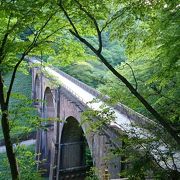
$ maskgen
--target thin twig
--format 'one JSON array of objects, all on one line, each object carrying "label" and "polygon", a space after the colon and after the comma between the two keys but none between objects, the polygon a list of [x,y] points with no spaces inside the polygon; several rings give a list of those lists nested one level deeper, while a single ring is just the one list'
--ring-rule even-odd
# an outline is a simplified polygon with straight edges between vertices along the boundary
[{"label": "thin twig", "polygon": [[[122,16],[122,15],[125,11],[122,11],[120,14],[118,14],[119,13],[119,11],[118,12],[116,12],[116,14],[113,15],[109,21],[106,21],[105,25],[102,28],[100,31],[102,32],[110,24],[121,16]],[[118,14],[118,15],[117,15]]]},{"label": "thin twig", "polygon": [[57,29],[50,34],[48,35],[40,41],[40,43],[46,40],[50,37],[56,33],[60,30],[65,28],[66,27],[68,26],[66,25],[63,26]]},{"label": "thin twig", "polygon": [[133,69],[129,63],[126,63],[130,68],[135,82],[135,89],[137,90],[138,85],[137,82]]},{"label": "thin twig", "polygon": [[32,34],[36,35],[34,31],[33,31],[31,27],[28,26],[27,28],[31,31]]},{"label": "thin twig", "polygon": [[9,30],[10,24],[12,15],[12,13],[9,15],[7,27],[7,33]]}]

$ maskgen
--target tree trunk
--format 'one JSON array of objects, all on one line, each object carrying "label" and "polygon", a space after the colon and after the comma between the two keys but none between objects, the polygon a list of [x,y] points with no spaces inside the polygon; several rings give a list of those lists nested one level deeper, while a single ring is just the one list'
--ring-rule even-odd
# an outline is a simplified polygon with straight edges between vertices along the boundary
[{"label": "tree trunk", "polygon": [[2,127],[4,138],[6,149],[6,151],[8,159],[10,166],[12,178],[14,180],[18,180],[19,178],[19,176],[17,164],[15,156],[15,153],[13,151],[13,147],[10,136],[10,131],[8,119],[8,111],[4,111],[2,115],[2,117],[1,121]]},{"label": "tree trunk", "polygon": [[13,145],[11,141],[10,133],[10,129],[8,115],[8,106],[5,101],[4,94],[4,88],[2,76],[1,71],[0,74],[0,102],[2,114],[1,122],[3,134],[4,135],[4,139],[6,148],[6,151],[8,159],[10,166],[11,173],[12,179],[13,180],[18,180],[19,178],[19,176],[17,164],[15,154],[13,151]]}]

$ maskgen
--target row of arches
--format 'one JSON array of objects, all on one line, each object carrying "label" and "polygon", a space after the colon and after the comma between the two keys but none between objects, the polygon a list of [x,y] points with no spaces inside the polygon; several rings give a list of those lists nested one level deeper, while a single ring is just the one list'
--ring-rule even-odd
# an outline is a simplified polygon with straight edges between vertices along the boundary
[{"label": "row of arches", "polygon": [[[41,79],[37,75],[35,79],[34,93],[34,97],[36,105],[40,110],[40,116],[46,120],[41,122],[41,128],[38,132],[37,139],[37,145],[36,149],[38,156],[37,158],[39,162],[38,169],[42,170],[42,174],[45,176],[50,176],[55,177],[51,179],[63,179],[63,177],[73,175],[75,178],[74,174],[79,174],[76,179],[84,179],[85,175],[85,171],[90,168],[89,167],[93,163],[89,163],[89,159],[92,162],[87,155],[90,152],[88,144],[82,128],[79,124],[78,120],[72,116],[66,117],[63,122],[59,122],[55,120],[58,116],[57,112],[58,112],[57,108],[61,108],[56,105],[56,100],[54,95],[49,87],[44,88]],[[57,130],[60,135],[58,138],[57,134]],[[55,168],[57,170],[51,170]],[[58,129],[57,127],[62,127]]]}]

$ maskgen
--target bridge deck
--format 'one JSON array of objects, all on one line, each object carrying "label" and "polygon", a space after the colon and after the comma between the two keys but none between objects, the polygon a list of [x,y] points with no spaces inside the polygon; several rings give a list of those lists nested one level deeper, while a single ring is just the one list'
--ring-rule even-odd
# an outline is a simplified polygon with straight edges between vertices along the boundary
[{"label": "bridge deck", "polygon": [[[100,107],[105,103],[102,101],[96,102],[92,102],[93,100],[97,98],[97,96],[92,93],[89,92],[80,86],[76,83],[70,80],[69,79],[52,68],[48,67],[45,66],[44,69],[45,72],[51,77],[57,81],[60,85],[64,87],[74,95],[81,101],[86,104],[87,104],[88,107],[94,110],[101,110],[101,108]],[[124,114],[118,110],[114,108],[112,108],[110,109],[114,111],[116,118],[116,123],[112,122],[111,125],[116,126],[119,128],[127,130],[130,128],[131,123],[131,119],[129,118]],[[40,60],[39,62],[36,58],[32,58],[29,60],[33,63],[35,63],[40,64]],[[106,107],[108,107],[107,105]],[[90,102],[92,103],[89,103]]]},{"label": "bridge deck", "polygon": [[[90,102],[97,98],[97,97],[99,93],[86,85],[82,83],[70,76],[61,71],[59,72],[55,70],[52,68],[45,66],[43,66],[44,71],[51,77],[56,80],[57,83],[65,88],[74,95],[82,102],[86,104],[90,108],[94,110],[101,110],[101,108],[100,107],[105,103],[101,100],[98,102]],[[132,123],[137,122],[141,124],[141,126],[143,126],[149,123],[153,123],[154,125],[154,122],[140,114],[121,104],[115,107],[111,107],[111,108],[115,113],[116,119],[115,117],[115,121],[110,124],[114,126],[121,129],[122,130],[129,131],[132,127],[136,135],[138,134],[139,137],[146,138],[152,136],[152,134],[151,134],[144,129],[140,128],[133,128]],[[174,158],[176,163],[180,168],[179,157],[180,157],[179,152],[174,152]],[[30,62],[34,64],[38,64],[39,67],[40,65],[40,61],[35,58],[28,58],[29,62]],[[158,147],[161,151],[167,149],[163,146]],[[169,167],[173,169],[173,162],[169,162]],[[160,166],[163,166],[162,162]],[[154,156],[156,158],[157,158],[155,154]],[[108,107],[107,105],[104,106]],[[89,88],[90,90],[87,89]]]}]

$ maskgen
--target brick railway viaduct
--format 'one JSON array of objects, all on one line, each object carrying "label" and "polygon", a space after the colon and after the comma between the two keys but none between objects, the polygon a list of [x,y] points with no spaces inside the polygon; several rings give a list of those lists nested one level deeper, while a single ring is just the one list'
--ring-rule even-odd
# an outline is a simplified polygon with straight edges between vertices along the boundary
[{"label": "brick railway viaduct", "polygon": [[[120,157],[113,158],[108,160],[107,158],[110,149],[118,147],[119,149],[122,143],[117,141],[117,137],[121,129],[113,124],[103,128],[102,133],[87,133],[88,125],[87,123],[81,124],[81,115],[88,106],[92,109],[97,109],[100,104],[96,103],[88,105],[87,102],[99,96],[99,93],[94,89],[61,71],[43,67],[35,58],[31,58],[29,62],[34,65],[31,69],[32,77],[32,96],[35,101],[34,105],[36,106],[39,114],[42,118],[48,118],[47,122],[42,122],[41,125],[45,128],[38,130],[37,134],[36,151],[38,154],[37,159],[41,162],[37,165],[39,169],[45,169],[44,175],[49,176],[49,179],[78,179],[76,180],[85,179],[83,174],[87,168],[87,161],[86,159],[87,149],[89,149],[93,164],[99,171],[99,175],[100,179],[105,179],[106,172],[110,173],[110,178],[119,178],[118,173],[122,170],[123,166],[120,162]],[[146,120],[146,118],[123,105],[119,104],[114,108],[117,118],[118,123],[123,123],[138,122]]]}]

